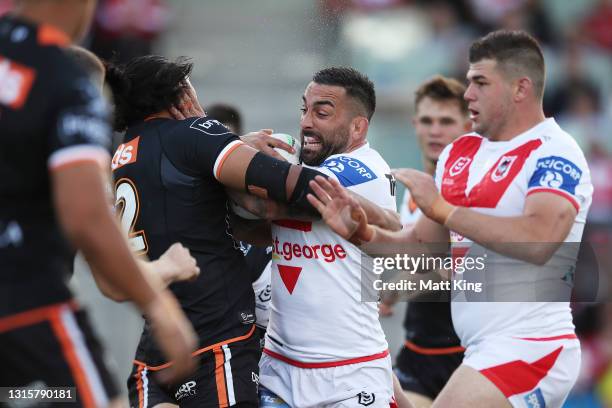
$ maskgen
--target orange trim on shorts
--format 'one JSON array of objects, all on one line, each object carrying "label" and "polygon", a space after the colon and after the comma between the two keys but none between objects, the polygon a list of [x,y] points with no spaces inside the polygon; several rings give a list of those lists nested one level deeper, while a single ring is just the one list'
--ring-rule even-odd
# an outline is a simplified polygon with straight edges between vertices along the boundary
[{"label": "orange trim on shorts", "polygon": [[325,362],[302,362],[295,360],[289,358],[280,354],[264,348],[263,352],[271,357],[300,368],[328,368],[341,366],[361,363],[375,360],[387,357],[390,354],[388,349],[380,353],[372,355],[337,361]]},{"label": "orange trim on shorts", "polygon": [[138,406],[139,408],[143,408],[144,400],[144,389],[142,377],[142,373],[145,368],[144,366],[138,366],[138,367],[137,371],[135,375],[136,379],[136,383],[138,399]]},{"label": "orange trim on shorts", "polygon": [[61,319],[61,307],[57,307],[51,312],[50,323],[54,333],[61,346],[63,355],[67,362],[72,375],[74,379],[77,390],[83,403],[83,407],[96,407],[95,399],[84,369],[80,362],[76,352],[75,347]]},{"label": "orange trim on shorts", "polygon": [[73,299],[72,301],[49,305],[34,309],[29,310],[5,317],[0,318],[0,333],[1,333],[27,326],[34,325],[53,318],[55,312],[65,305],[69,306],[72,311],[78,309],[78,304]]},{"label": "orange trim on shorts", "polygon": [[219,347],[215,347],[213,350],[215,358],[215,378],[216,382],[218,399],[220,408],[228,407],[227,389],[225,379],[224,365],[225,361],[224,354],[223,350]]},{"label": "orange trim on shorts", "polygon": [[44,46],[57,46],[64,47],[68,46],[71,42],[70,38],[66,33],[55,27],[51,25],[47,24],[40,25],[38,30],[37,41],[39,45]]},{"label": "orange trim on shorts", "polygon": [[465,348],[461,346],[457,346],[437,348],[431,348],[421,347],[406,339],[404,346],[408,349],[416,353],[426,355],[441,355],[461,353],[465,351]]},{"label": "orange trim on shorts", "polygon": [[[252,326],[248,333],[242,336],[235,337],[233,338],[216,343],[197,350],[192,353],[192,357],[194,357],[208,351],[221,347],[221,346],[248,339],[252,336],[255,331],[255,325]],[[168,367],[172,365],[172,362],[168,362],[161,365],[155,366],[150,366],[145,363],[138,360],[133,360],[134,364],[145,367],[150,371],[157,371]]]},{"label": "orange trim on shorts", "polygon": [[245,143],[239,142],[241,143],[237,143],[230,148],[227,152],[225,152],[224,156],[220,159],[216,174],[215,175],[215,176],[218,180],[223,166],[228,157],[239,147],[243,145]]}]

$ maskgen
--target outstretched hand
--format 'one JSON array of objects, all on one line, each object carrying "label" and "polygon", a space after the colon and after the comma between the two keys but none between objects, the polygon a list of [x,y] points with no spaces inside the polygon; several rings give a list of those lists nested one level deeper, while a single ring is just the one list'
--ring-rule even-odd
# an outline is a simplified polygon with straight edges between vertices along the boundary
[{"label": "outstretched hand", "polygon": [[309,185],[315,194],[308,194],[307,198],[310,203],[321,214],[322,218],[334,232],[353,243],[359,245],[372,239],[373,233],[373,228],[368,223],[367,215],[356,199],[352,197],[344,187],[342,187],[338,181],[332,178],[327,179],[321,176],[317,176],[314,180],[311,180]]},{"label": "outstretched hand", "polygon": [[395,178],[407,187],[414,201],[421,211],[429,218],[443,225],[445,225],[450,215],[456,207],[446,202],[438,190],[432,176],[424,172],[413,169],[402,168],[392,170],[392,173]]}]

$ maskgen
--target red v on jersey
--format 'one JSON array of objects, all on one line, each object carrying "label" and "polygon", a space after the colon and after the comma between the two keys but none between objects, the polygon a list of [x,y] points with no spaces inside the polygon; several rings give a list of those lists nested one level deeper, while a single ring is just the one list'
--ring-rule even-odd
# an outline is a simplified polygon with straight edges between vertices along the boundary
[{"label": "red v on jersey", "polygon": [[531,140],[510,151],[503,154],[476,185],[471,189],[470,193],[466,195],[468,176],[475,157],[484,139],[478,136],[465,136],[457,141],[453,146],[445,165],[441,188],[443,197],[452,204],[468,207],[495,208],[511,183],[521,170],[530,154],[543,143],[538,139]]},{"label": "red v on jersey", "polygon": [[296,267],[284,265],[277,265],[279,272],[281,278],[287,289],[290,294],[293,292],[302,269],[301,267]]}]

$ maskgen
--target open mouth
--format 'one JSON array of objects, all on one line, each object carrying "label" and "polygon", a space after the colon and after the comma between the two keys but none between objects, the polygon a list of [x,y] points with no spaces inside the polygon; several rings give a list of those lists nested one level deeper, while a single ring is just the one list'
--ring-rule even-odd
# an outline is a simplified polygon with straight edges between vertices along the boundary
[{"label": "open mouth", "polygon": [[474,109],[469,108],[469,116],[471,120],[475,120],[479,115],[479,111],[478,111]]},{"label": "open mouth", "polygon": [[320,147],[321,143],[321,141],[319,137],[312,135],[304,135],[304,148],[316,148]]}]

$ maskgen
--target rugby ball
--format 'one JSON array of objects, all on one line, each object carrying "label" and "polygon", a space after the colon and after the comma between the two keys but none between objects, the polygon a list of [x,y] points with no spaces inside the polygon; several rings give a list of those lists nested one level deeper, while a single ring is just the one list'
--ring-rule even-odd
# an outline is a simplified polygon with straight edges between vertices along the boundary
[{"label": "rugby ball", "polygon": [[[295,149],[295,153],[292,154],[284,150],[277,148],[275,149],[284,159],[290,163],[295,165],[299,164],[300,149],[300,145],[296,139],[289,134],[279,133],[275,133],[270,136],[282,141],[286,143]],[[234,201],[230,201],[230,205],[234,213],[238,216],[245,219],[255,220],[260,218],[241,207],[236,203]]]}]

